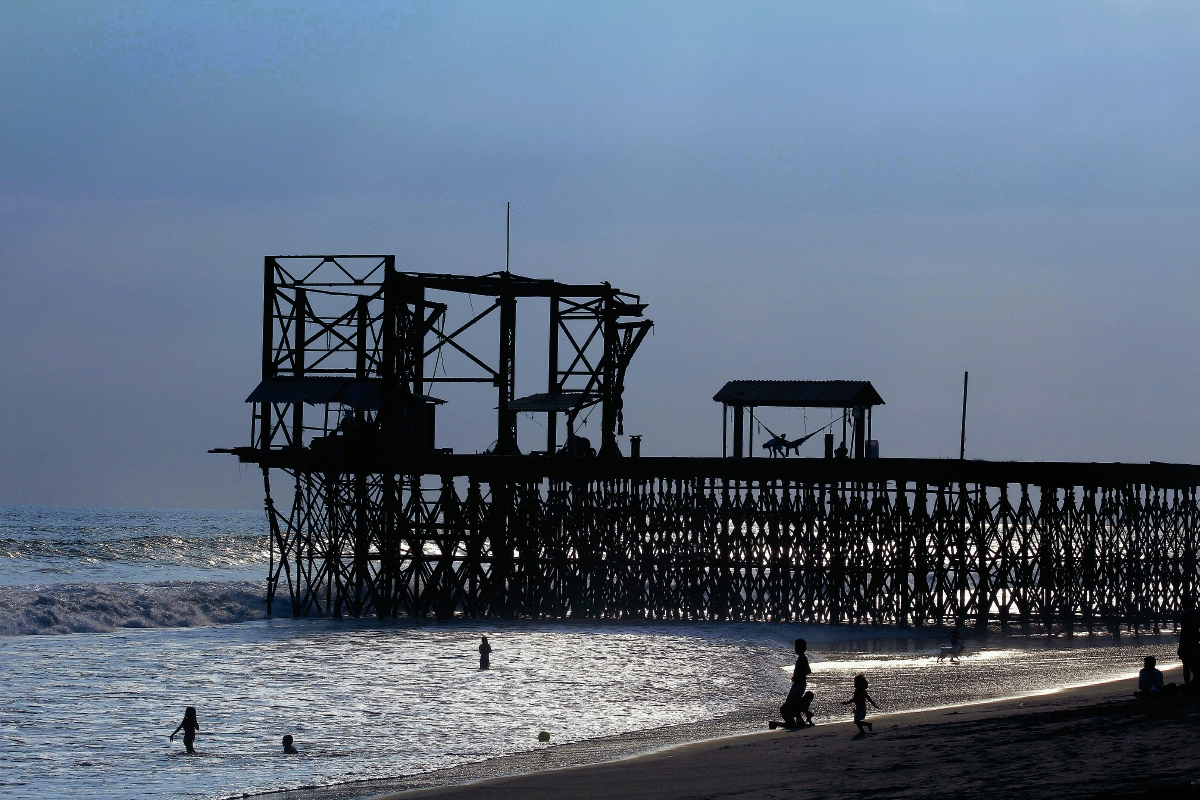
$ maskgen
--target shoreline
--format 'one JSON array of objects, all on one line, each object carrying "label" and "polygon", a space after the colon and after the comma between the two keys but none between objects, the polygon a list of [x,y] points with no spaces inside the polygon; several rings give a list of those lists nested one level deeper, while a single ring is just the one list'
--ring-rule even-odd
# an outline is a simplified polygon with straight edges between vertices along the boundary
[{"label": "shoreline", "polygon": [[[515,796],[610,796],[580,793],[580,783],[591,784],[598,775],[627,768],[634,773],[647,764],[676,759],[704,761],[723,750],[756,742],[812,736],[848,740],[856,738],[848,709],[843,720],[820,723],[814,728],[798,731],[768,730],[764,720],[778,715],[774,702],[766,705],[751,705],[715,719],[626,733],[521,752],[418,774],[262,793],[251,796],[270,800],[397,800],[401,798],[475,798],[512,785]],[[891,731],[1090,708],[1131,698],[1137,671],[1099,681],[993,699],[886,713],[876,712],[867,718],[878,726],[874,738]],[[1179,681],[1180,666],[1176,663],[1161,667],[1168,682]],[[571,778],[554,777],[570,772]]]},{"label": "shoreline", "polygon": [[[1131,698],[1135,684],[1127,676],[1058,690],[955,706],[868,716],[877,732],[867,735],[857,734],[851,721],[832,722],[797,731],[763,731],[666,747],[617,761],[493,778],[469,783],[375,795],[376,800],[419,798],[462,800],[544,797],[605,798],[690,798],[708,796],[764,797],[963,796],[978,790],[984,797],[1002,789],[1027,797],[1105,797],[1153,795],[1187,786],[1200,774],[1200,744],[1200,697],[1188,694],[1167,703],[1144,704]],[[1163,670],[1168,681],[1179,681],[1180,667],[1176,665]],[[1096,772],[1107,769],[1118,783],[1106,783]],[[930,751],[932,758],[914,758],[918,750]],[[1151,775],[1159,779],[1155,787],[1146,782]],[[1120,774],[1135,782],[1120,785]]]}]

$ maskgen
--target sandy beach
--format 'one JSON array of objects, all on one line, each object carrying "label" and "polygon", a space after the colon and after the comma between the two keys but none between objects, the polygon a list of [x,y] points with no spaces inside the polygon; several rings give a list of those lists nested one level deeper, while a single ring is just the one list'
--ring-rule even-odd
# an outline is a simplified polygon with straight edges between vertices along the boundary
[{"label": "sandy beach", "polygon": [[[1192,796],[1200,791],[1200,698],[1186,697],[1147,705],[1131,698],[1134,682],[1126,679],[1033,696],[932,711],[873,715],[875,734],[859,736],[850,721],[830,723],[799,731],[774,731],[684,745],[621,761],[391,795],[385,798],[439,798],[447,800],[554,798],[726,798],[995,797],[1058,798]],[[1178,667],[1165,671],[1167,681],[1179,681]]]}]

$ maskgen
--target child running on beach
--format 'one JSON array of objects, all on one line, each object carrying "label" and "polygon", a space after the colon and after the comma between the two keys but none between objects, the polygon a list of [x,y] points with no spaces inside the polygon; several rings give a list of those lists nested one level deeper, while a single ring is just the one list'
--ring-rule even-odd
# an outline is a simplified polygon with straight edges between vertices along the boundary
[{"label": "child running on beach", "polygon": [[866,704],[868,700],[875,709],[879,711],[879,707],[867,692],[868,683],[864,674],[860,673],[854,679],[855,690],[851,699],[842,702],[843,705],[854,703],[853,719],[861,735],[873,730],[872,723],[865,721],[867,711]]},{"label": "child running on beach", "polygon": [[184,745],[188,754],[195,754],[194,743],[196,732],[200,727],[197,720],[195,707],[188,706],[185,711],[185,715],[179,726],[170,734],[169,739],[173,741],[174,735],[182,729],[184,733]]}]

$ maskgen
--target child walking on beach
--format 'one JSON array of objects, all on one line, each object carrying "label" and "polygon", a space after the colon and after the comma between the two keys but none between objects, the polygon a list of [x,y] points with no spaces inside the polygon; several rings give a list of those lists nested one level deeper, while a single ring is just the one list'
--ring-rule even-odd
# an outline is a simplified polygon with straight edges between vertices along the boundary
[{"label": "child walking on beach", "polygon": [[869,702],[878,711],[879,707],[867,692],[868,683],[864,674],[860,673],[854,679],[855,690],[851,699],[842,702],[843,705],[854,703],[853,719],[861,735],[873,730],[872,723],[865,721],[867,711],[865,703]]},{"label": "child walking on beach", "polygon": [[174,735],[182,729],[184,733],[184,745],[188,754],[195,754],[194,743],[196,732],[200,727],[197,720],[195,707],[188,706],[185,711],[184,718],[178,727],[170,734],[169,739],[173,741]]}]

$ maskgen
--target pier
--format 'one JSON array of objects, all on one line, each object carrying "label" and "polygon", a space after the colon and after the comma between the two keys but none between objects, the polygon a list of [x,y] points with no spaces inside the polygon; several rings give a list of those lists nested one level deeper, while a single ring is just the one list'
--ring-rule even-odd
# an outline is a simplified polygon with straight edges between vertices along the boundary
[{"label": "pier", "polygon": [[[1068,633],[1172,628],[1196,599],[1200,466],[870,458],[859,411],[853,458],[633,458],[621,451],[625,370],[651,327],[640,298],[604,284],[572,285],[499,273],[478,277],[399,272],[392,256],[281,256],[264,259],[263,380],[253,391],[251,444],[219,450],[262,469],[271,542],[267,604],[285,592],[295,615],[665,619],[803,622],[831,624],[947,625]],[[478,382],[496,389],[496,439],[480,454],[454,454],[436,442],[437,385]],[[550,311],[546,393],[515,397],[515,306],[523,298],[543,298]],[[545,414],[546,450],[522,454],[517,447],[517,414]],[[465,295],[487,299],[466,325],[446,329],[447,303]],[[486,353],[465,346],[462,332],[495,321],[495,348]],[[598,446],[580,435],[578,420],[599,410]],[[470,369],[449,373],[439,356],[450,350]]]}]

